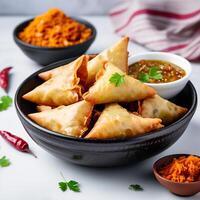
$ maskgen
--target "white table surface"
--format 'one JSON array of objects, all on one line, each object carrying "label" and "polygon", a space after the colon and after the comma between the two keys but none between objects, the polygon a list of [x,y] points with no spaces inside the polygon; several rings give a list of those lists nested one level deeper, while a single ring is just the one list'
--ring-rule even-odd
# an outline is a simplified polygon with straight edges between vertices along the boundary
[{"label": "white table surface", "polygon": [[[5,155],[11,160],[12,165],[6,168],[0,168],[0,200],[72,200],[76,199],[83,200],[100,200],[104,199],[127,200],[176,200],[183,199],[170,193],[156,182],[152,175],[152,165],[154,161],[162,156],[174,153],[183,153],[200,154],[200,109],[198,108],[193,118],[184,134],[171,148],[156,156],[138,164],[115,168],[104,169],[83,167],[74,165],[61,160],[53,156],[42,149],[32,141],[22,126],[17,116],[14,105],[8,110],[0,113],[0,129],[9,131],[22,137],[29,142],[31,149],[38,155],[38,160],[29,155],[18,152],[0,138],[0,157]],[[12,37],[13,28],[19,23],[28,17],[0,17],[0,70],[5,66],[13,66],[11,78],[11,87],[8,94],[13,97],[18,86],[25,78],[40,68],[37,64],[27,58],[15,44]],[[96,40],[89,50],[90,53],[99,52],[113,43],[119,38],[114,34],[111,23],[107,17],[85,17],[96,26],[98,33]],[[58,182],[62,180],[60,174],[60,170],[67,179],[74,179],[81,183],[81,193],[74,193],[70,191],[63,192],[58,189]],[[197,91],[200,95],[200,67],[198,63],[192,63],[193,69],[191,79]],[[144,192],[136,192],[128,190],[128,185],[138,183],[144,188]],[[131,43],[129,47],[130,52],[136,53],[146,51],[145,49],[135,44]],[[200,200],[200,193],[187,199]]]}]

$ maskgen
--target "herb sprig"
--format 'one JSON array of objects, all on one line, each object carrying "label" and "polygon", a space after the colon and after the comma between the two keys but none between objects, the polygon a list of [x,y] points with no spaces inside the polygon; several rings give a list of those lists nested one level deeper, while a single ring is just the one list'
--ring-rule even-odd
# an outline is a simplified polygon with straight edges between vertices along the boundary
[{"label": "herb sprig", "polygon": [[143,191],[144,190],[140,185],[136,184],[133,184],[129,185],[129,190],[138,191]]},{"label": "herb sprig", "polygon": [[0,99],[0,111],[2,111],[6,110],[11,106],[12,102],[12,98],[9,96],[2,96]]},{"label": "herb sprig", "polygon": [[149,82],[150,79],[157,80],[158,80],[162,79],[163,75],[162,77],[162,73],[159,68],[160,67],[155,67],[157,66],[153,67],[150,68],[148,73],[144,73],[144,72],[139,73],[138,78],[140,81],[145,82]]},{"label": "herb sprig", "polygon": [[111,83],[112,83],[117,87],[124,83],[125,81],[125,75],[122,75],[116,72],[117,73],[112,74],[112,75],[109,80],[110,82]]},{"label": "herb sprig", "polygon": [[62,178],[63,176],[64,181],[58,183],[59,188],[64,192],[68,190],[68,189],[74,192],[80,192],[80,184],[76,181],[72,180],[68,181],[66,181],[62,173],[61,174]]},{"label": "herb sprig", "polygon": [[0,158],[0,166],[3,167],[7,167],[11,164],[9,159],[7,158],[5,157],[7,156],[4,156]]}]

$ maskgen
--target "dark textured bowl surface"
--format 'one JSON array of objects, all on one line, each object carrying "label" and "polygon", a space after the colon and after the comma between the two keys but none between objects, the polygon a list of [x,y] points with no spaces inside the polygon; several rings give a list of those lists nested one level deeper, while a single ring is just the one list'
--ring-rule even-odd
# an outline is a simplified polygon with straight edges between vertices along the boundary
[{"label": "dark textured bowl surface", "polygon": [[42,47],[31,45],[27,43],[24,42],[18,38],[18,33],[22,31],[33,19],[28,20],[21,23],[15,28],[13,34],[14,40],[18,46],[23,52],[26,55],[31,59],[36,62],[42,65],[47,65],[54,62],[64,59],[66,59],[74,57],[79,56],[86,52],[96,38],[96,30],[94,26],[92,24],[85,20],[78,18],[71,17],[80,23],[84,24],[86,26],[92,30],[92,34],[90,38],[82,43],[80,44],[75,45],[67,47],[57,48]]},{"label": "dark textured bowl surface", "polygon": [[38,71],[26,79],[19,87],[16,93],[15,102],[17,113],[23,125],[27,132],[35,142],[43,148],[57,157],[80,165],[104,167],[122,165],[139,161],[150,157],[163,151],[176,142],[186,129],[196,109],[197,103],[197,95],[194,87],[192,83],[188,82],[183,91],[172,100],[179,105],[187,107],[189,110],[182,118],[172,124],[165,127],[157,131],[141,136],[130,139],[100,140],[88,140],[80,138],[76,138],[62,135],[58,133],[48,130],[36,124],[27,117],[27,114],[35,112],[35,104],[22,99],[22,95],[26,93],[43,82],[36,76],[41,72],[48,70],[67,63],[68,63],[74,59],[68,59],[51,65]]},{"label": "dark textured bowl surface", "polygon": [[190,183],[179,183],[168,180],[159,175],[158,171],[163,167],[170,163],[173,159],[173,158],[177,158],[181,156],[189,156],[189,154],[175,154],[173,155],[169,155],[161,158],[154,163],[153,167],[153,171],[155,176],[159,183],[173,193],[177,195],[184,196],[191,196],[199,192],[200,192],[200,181],[198,181]]}]

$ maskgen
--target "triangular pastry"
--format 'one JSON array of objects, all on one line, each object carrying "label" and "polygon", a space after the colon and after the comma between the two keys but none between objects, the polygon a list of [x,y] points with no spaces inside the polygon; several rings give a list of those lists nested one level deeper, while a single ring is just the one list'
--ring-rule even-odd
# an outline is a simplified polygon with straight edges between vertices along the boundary
[{"label": "triangular pastry", "polygon": [[128,41],[129,41],[128,37],[124,37],[121,39],[111,47],[110,48],[105,50],[94,58],[88,62],[88,67],[87,65],[88,72],[88,76],[87,85],[90,86],[95,82],[95,78],[97,73],[102,69],[105,63],[106,62],[110,62],[112,63],[126,73],[127,73],[128,63],[128,49],[127,51],[128,45]]},{"label": "triangular pastry", "polygon": [[[117,102],[129,102],[142,99],[153,96],[156,92],[154,89],[146,85],[130,76],[127,75],[118,68],[114,66],[114,65],[110,63],[106,63],[105,68],[101,73],[100,71],[98,76],[97,74],[98,79],[97,80],[93,86],[89,88],[89,91],[84,94],[83,97],[85,100],[89,101],[94,104],[99,104]],[[120,76],[124,76],[124,82],[117,86],[113,83],[110,80],[113,74],[117,74],[116,73],[120,75]]]},{"label": "triangular pastry", "polygon": [[75,76],[81,76],[81,80],[84,80],[86,83],[87,77],[87,72],[86,68],[89,57],[85,55],[84,55],[71,62],[68,64],[55,68],[51,70],[46,71],[39,74],[38,75],[40,78],[46,81],[55,76],[62,73],[63,72],[65,73],[67,70],[67,75],[68,77]]},{"label": "triangular pastry", "polygon": [[68,105],[76,102],[81,99],[82,95],[82,93],[84,90],[84,85],[87,78],[87,70],[86,65],[87,61],[85,56],[83,56],[79,58],[77,62],[76,62],[68,68],[63,68],[61,69],[62,73],[58,73],[48,80],[23,96],[23,98],[34,103],[41,105],[52,106],[54,107],[62,105]]},{"label": "triangular pastry", "polygon": [[162,123],[161,125],[162,120],[161,119],[153,118],[155,119],[149,118],[142,118],[142,117],[129,112],[118,104],[114,103],[115,104],[111,104],[107,105],[100,116],[92,129],[85,138],[92,139],[101,139],[122,138],[130,138],[136,136],[142,135],[146,133],[163,127]]},{"label": "triangular pastry", "polygon": [[71,105],[66,106],[62,106],[52,109],[47,110],[40,112],[27,115],[35,122],[41,126],[50,130],[66,135],[77,137],[81,137],[88,128],[87,127],[90,121],[91,114],[93,109],[93,105],[83,100],[83,101],[78,102]]},{"label": "triangular pastry", "polygon": [[142,117],[158,118],[162,119],[163,123],[164,124],[168,124],[173,122],[174,121],[175,121],[181,117],[186,113],[188,109],[177,105],[169,101],[164,99],[161,97],[157,95],[154,96],[143,100],[144,101],[139,102],[139,112]]}]

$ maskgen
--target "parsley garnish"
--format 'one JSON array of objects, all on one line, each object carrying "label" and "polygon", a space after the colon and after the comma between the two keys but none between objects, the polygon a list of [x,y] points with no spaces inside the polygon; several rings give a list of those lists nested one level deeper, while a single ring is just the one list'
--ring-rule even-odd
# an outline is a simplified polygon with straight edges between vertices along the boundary
[{"label": "parsley garnish", "polygon": [[69,189],[75,192],[80,192],[79,183],[73,180],[70,180],[68,183],[68,185]]},{"label": "parsley garnish", "polygon": [[59,187],[63,192],[67,190],[68,189],[67,184],[67,182],[59,182],[58,185],[59,183]]},{"label": "parsley garnish", "polygon": [[129,190],[138,191],[143,191],[144,190],[140,185],[136,184],[133,184],[129,185]]},{"label": "parsley garnish", "polygon": [[122,75],[116,72],[117,73],[112,74],[112,75],[109,80],[110,82],[111,83],[112,83],[117,87],[121,85],[121,84],[125,82],[125,78],[124,80],[125,75]]},{"label": "parsley garnish", "polygon": [[12,98],[8,96],[2,96],[0,99],[0,111],[3,111],[8,109],[12,103]]},{"label": "parsley garnish", "polygon": [[139,72],[138,79],[143,82],[148,82],[149,80],[149,75],[143,72],[141,72],[140,74]]},{"label": "parsley garnish", "polygon": [[80,192],[80,186],[78,182],[74,181],[75,180],[66,181],[63,175],[62,174],[61,172],[61,176],[62,176],[64,180],[65,181],[61,182],[58,183],[59,187],[63,192],[69,189],[70,190],[76,192]]},{"label": "parsley garnish", "polygon": [[162,79],[162,74],[159,68],[155,66],[156,67],[152,67],[150,68],[148,73],[144,73],[144,72],[139,73],[138,78],[140,81],[145,82],[149,82],[149,79],[159,80]]},{"label": "parsley garnish", "polygon": [[11,164],[9,160],[9,159],[6,158],[6,156],[2,156],[4,157],[0,158],[0,166],[2,167],[6,167],[10,165]]},{"label": "parsley garnish", "polygon": [[149,71],[149,78],[152,79],[158,80],[162,79],[162,75],[160,70],[159,67],[151,67]]}]

